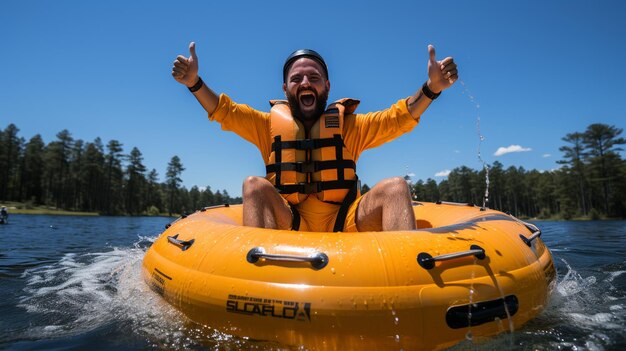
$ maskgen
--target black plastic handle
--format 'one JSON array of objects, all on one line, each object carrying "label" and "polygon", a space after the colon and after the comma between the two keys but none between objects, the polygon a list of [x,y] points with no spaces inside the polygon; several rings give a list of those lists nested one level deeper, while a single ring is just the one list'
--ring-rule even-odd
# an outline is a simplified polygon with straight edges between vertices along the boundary
[{"label": "black plastic handle", "polygon": [[450,260],[458,258],[470,256],[474,256],[478,259],[482,260],[486,257],[484,249],[477,245],[471,245],[470,250],[459,252],[446,254],[434,257],[427,253],[423,252],[417,255],[417,260],[418,264],[423,268],[428,270],[434,268],[436,262]]},{"label": "black plastic handle", "polygon": [[195,241],[195,239],[193,239],[186,241],[181,240],[177,239],[179,235],[180,234],[177,234],[173,236],[168,236],[168,242],[179,247],[183,251],[185,251],[191,247]]},{"label": "black plastic handle", "polygon": [[530,237],[526,238],[523,234],[519,234],[519,236],[524,243],[528,246],[531,247],[532,245],[532,241],[541,236],[542,233],[540,229],[536,226],[532,224],[524,222],[522,222],[531,233],[532,233]]}]

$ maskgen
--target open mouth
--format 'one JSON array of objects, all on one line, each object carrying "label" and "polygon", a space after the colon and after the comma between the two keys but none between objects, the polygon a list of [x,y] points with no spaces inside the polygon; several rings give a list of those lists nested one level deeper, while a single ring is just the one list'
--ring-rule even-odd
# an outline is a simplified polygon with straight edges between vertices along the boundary
[{"label": "open mouth", "polygon": [[301,104],[306,107],[310,107],[314,105],[315,104],[315,100],[316,98],[314,93],[309,91],[305,91],[300,94],[299,99]]}]

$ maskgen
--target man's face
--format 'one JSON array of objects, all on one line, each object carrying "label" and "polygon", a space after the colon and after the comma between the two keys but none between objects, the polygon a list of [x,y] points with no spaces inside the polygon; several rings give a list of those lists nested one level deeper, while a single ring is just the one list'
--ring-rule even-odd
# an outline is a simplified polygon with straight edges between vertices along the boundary
[{"label": "man's face", "polygon": [[305,57],[297,60],[293,63],[289,70],[286,83],[282,85],[289,103],[293,116],[303,121],[314,121],[320,118],[325,109],[328,97],[330,86],[329,81],[325,78],[323,69],[317,61]]}]

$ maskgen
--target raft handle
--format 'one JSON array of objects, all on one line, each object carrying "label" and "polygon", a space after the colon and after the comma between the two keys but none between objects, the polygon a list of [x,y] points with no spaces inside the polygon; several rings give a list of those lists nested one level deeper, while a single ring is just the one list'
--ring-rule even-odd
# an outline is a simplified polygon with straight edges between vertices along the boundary
[{"label": "raft handle", "polygon": [[200,212],[205,212],[207,210],[218,208],[226,207],[226,208],[230,207],[230,204],[227,203],[222,205],[217,205],[204,207],[200,209]]},{"label": "raft handle", "polygon": [[168,242],[177,246],[183,251],[185,251],[192,246],[192,245],[195,241],[195,239],[192,239],[188,241],[185,241],[177,239],[177,238],[179,234],[177,234],[173,236],[168,236]]},{"label": "raft handle", "polygon": [[522,234],[519,234],[519,236],[524,243],[528,246],[531,247],[532,245],[532,241],[541,236],[542,232],[541,231],[536,225],[529,223],[521,221],[520,222],[531,232],[531,236],[527,238]]},{"label": "raft handle", "polygon": [[536,230],[538,231],[533,232],[531,236],[527,238],[522,234],[519,234],[519,236],[526,245],[530,247],[532,246],[532,241],[541,236],[541,234],[542,234],[540,230]]},{"label": "raft handle", "polygon": [[270,254],[266,253],[264,247],[255,247],[250,250],[247,254],[246,258],[248,262],[253,264],[257,262],[262,258],[266,260],[274,261],[295,262],[309,262],[313,268],[318,270],[324,268],[328,264],[329,260],[328,256],[324,253],[320,252],[316,252],[313,254],[306,256],[301,256],[278,254]]},{"label": "raft handle", "polygon": [[462,206],[475,207],[476,205],[472,203],[462,203],[443,201],[439,200],[435,203],[438,205],[444,204],[447,205]]},{"label": "raft handle", "polygon": [[445,254],[439,256],[433,257],[429,254],[425,252],[418,254],[417,259],[418,264],[423,268],[428,270],[434,268],[436,262],[441,261],[445,261],[468,256],[474,256],[478,259],[482,260],[486,257],[484,249],[477,245],[471,245],[470,250],[461,252]]}]

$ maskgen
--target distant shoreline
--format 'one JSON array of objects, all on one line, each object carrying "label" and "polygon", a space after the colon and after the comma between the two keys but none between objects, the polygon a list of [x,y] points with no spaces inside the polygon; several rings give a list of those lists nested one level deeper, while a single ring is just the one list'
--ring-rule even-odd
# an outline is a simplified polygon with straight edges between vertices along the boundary
[{"label": "distant shoreline", "polygon": [[[37,207],[29,209],[25,208],[25,204],[19,203],[10,203],[6,204],[0,204],[7,207],[10,214],[39,215],[77,216],[101,216],[105,217],[108,216],[95,212],[87,212],[75,211],[61,210],[42,207],[37,206]],[[517,217],[520,219],[526,221],[587,221],[594,220],[588,217],[577,217],[569,219],[565,219],[557,217],[545,218],[537,218]],[[165,213],[166,214],[152,215],[143,214],[141,215],[111,215],[113,216],[136,217],[177,217],[181,215],[175,213],[171,216]],[[618,218],[599,218],[596,220],[621,220]]]},{"label": "distant shoreline", "polygon": [[9,211],[9,214],[15,214],[38,215],[52,215],[75,216],[100,216],[100,214],[95,212],[88,212],[70,211],[50,209],[20,209],[7,207]]},{"label": "distant shoreline", "polygon": [[[32,208],[24,208],[28,206],[22,203],[8,202],[10,203],[0,203],[1,206],[6,206],[9,212],[9,215],[13,214],[30,215],[45,215],[68,216],[108,216],[95,212],[73,211],[65,210],[61,210],[53,208],[48,208],[40,206],[35,206]],[[141,215],[121,215],[119,216],[138,217],[171,217],[165,213],[162,214],[154,215],[149,215],[145,214]],[[171,216],[172,218],[180,215],[175,214]]]}]

